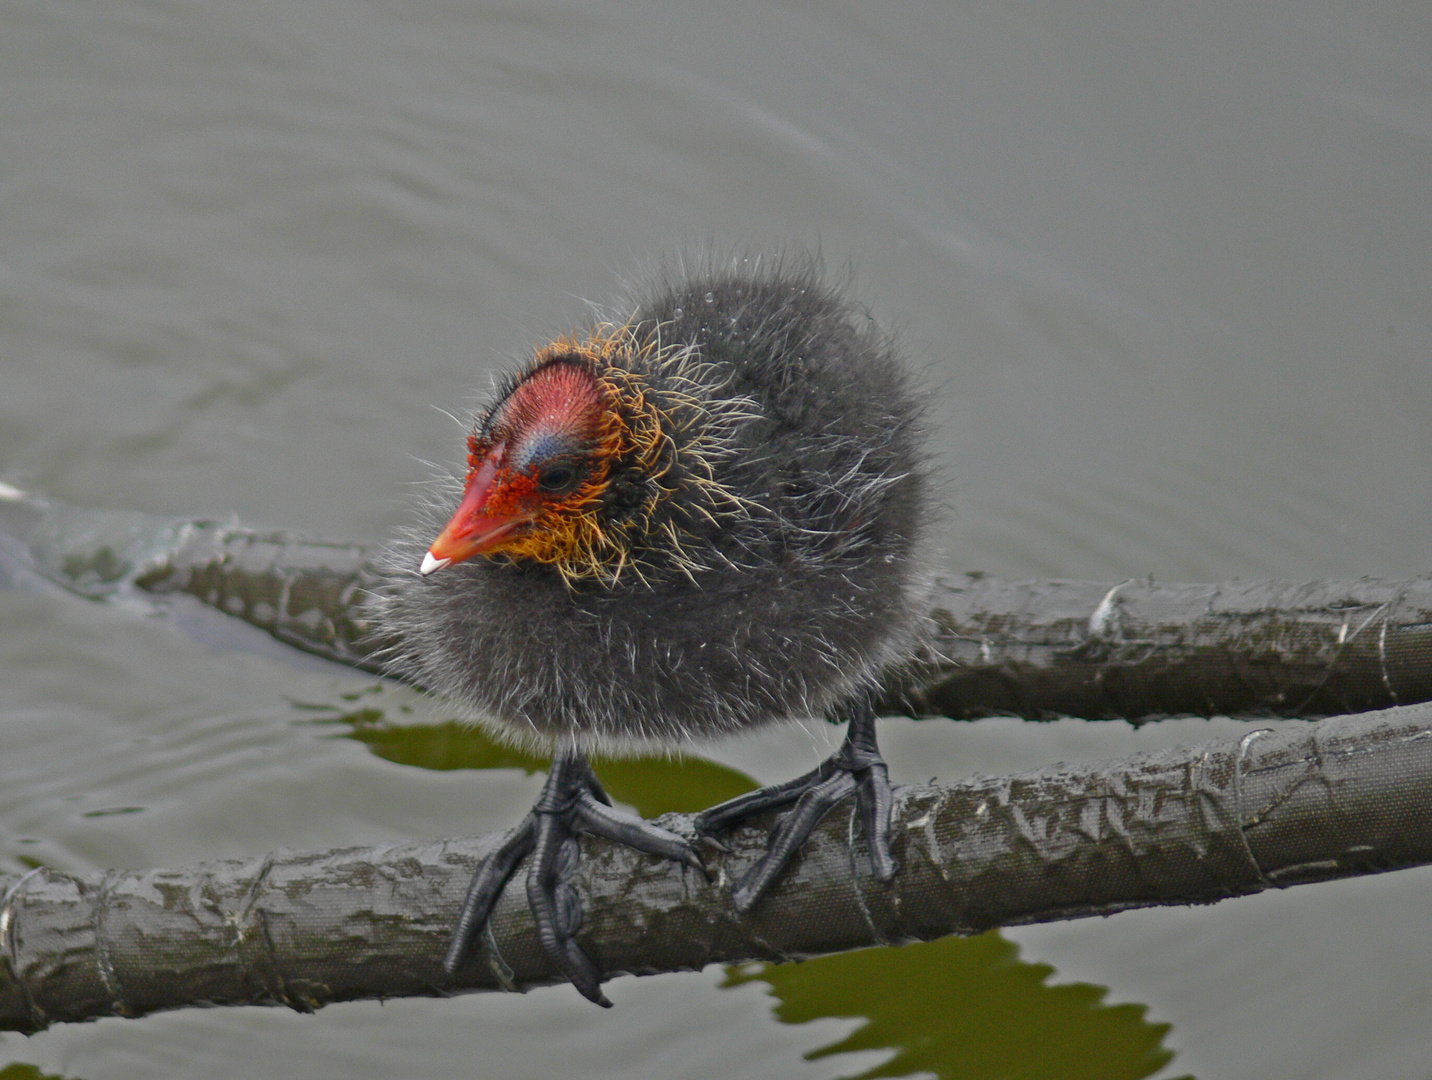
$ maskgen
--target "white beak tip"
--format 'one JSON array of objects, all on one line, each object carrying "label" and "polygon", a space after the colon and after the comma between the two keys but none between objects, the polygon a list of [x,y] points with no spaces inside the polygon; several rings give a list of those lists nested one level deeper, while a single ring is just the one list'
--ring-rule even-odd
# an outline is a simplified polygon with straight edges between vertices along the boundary
[{"label": "white beak tip", "polygon": [[419,569],[420,575],[427,576],[439,570],[451,565],[452,560],[447,558],[439,559],[434,557],[430,551],[424,555],[422,563]]}]

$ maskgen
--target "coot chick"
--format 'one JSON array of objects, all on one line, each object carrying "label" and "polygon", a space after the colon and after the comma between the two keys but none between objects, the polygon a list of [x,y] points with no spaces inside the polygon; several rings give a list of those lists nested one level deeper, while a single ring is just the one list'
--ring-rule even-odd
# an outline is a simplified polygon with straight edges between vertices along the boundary
[{"label": "coot chick", "polygon": [[581,918],[575,891],[562,883],[577,859],[574,831],[588,831],[701,870],[690,843],[670,832],[612,809],[586,759],[587,752],[675,751],[783,719],[821,717],[849,722],[843,749],[805,777],[733,800],[699,815],[697,829],[713,835],[769,808],[788,806],[764,857],[734,888],[738,909],[754,905],[828,809],[853,792],[858,796],[876,877],[887,882],[897,870],[889,851],[890,784],[876,745],[872,696],[885,670],[908,655],[915,635],[922,507],[922,454],[918,418],[906,371],[890,343],[809,256],[767,259],[751,256],[668,269],[619,316],[542,346],[501,385],[468,436],[466,480],[393,555],[394,583],[377,603],[377,620],[396,642],[386,660],[393,671],[471,707],[474,719],[502,740],[549,749],[555,757],[542,797],[514,833],[479,866],[444,965],[455,972],[519,861],[534,852],[526,887],[542,943],[585,997],[607,1006],[596,967],[572,940]]}]

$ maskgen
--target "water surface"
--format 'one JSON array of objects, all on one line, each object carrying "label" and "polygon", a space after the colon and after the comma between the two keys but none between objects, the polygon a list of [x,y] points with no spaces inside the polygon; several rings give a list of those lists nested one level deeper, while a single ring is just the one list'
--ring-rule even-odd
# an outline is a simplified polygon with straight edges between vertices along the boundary
[{"label": "water surface", "polygon": [[[833,267],[854,263],[858,294],[927,376],[949,516],[944,563],[1004,575],[1183,580],[1419,574],[1432,550],[1432,10],[1410,4],[1216,3],[1168,10],[1121,3],[709,5],[676,13],[662,4],[113,0],[103,5],[22,0],[0,7],[0,478],[84,505],[240,520],[356,540],[379,540],[400,525],[409,484],[459,452],[459,430],[443,412],[480,399],[495,371],[537,337],[561,332],[657,255],[694,244],[819,246]],[[617,980],[607,1013],[560,987],[525,995],[344,1005],[308,1017],[272,1009],[195,1011],[4,1037],[0,1060],[68,1077],[584,1075],[594,1077],[1072,1076],[1071,1052],[1097,1076],[1342,1078],[1422,1076],[1432,1055],[1432,874],[1416,871],[1264,895],[1206,908],[1149,911],[797,966]],[[58,594],[0,591],[0,851],[7,871],[39,863],[83,871],[501,829],[534,799],[542,776],[446,738],[444,707],[374,680],[198,644],[161,619]],[[897,782],[1109,756],[1242,730],[1240,720],[1149,725],[890,722],[881,733]],[[761,783],[810,767],[830,741],[797,728],[718,747],[711,761]],[[656,762],[637,773],[625,796],[649,811],[681,797],[682,772]],[[379,727],[343,723],[358,707],[378,710]]]}]

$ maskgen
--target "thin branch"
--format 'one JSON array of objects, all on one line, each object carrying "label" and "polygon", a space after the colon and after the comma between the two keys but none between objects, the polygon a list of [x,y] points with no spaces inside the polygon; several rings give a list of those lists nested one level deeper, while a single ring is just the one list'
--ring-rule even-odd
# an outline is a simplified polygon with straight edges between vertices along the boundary
[{"label": "thin branch", "polygon": [[928,659],[908,703],[917,714],[966,718],[1005,714],[1040,719],[1064,715],[1092,719],[1149,719],[1164,715],[1256,715],[1309,717],[1366,711],[1432,699],[1432,577],[1395,581],[1366,578],[1351,581],[1166,584],[1140,579],[1115,584],[1066,581],[1005,581],[974,575],[942,586],[933,603],[934,636]]},{"label": "thin branch", "polygon": [[[927,645],[918,668],[893,675],[883,703],[885,711],[961,719],[992,715],[1146,720],[1168,715],[1322,716],[1432,700],[1432,579],[1163,585],[1142,579],[1122,582],[1010,581],[970,575],[938,584],[930,594]],[[295,648],[350,666],[376,671],[372,652],[382,645],[363,611],[363,598],[384,580],[365,545],[312,540],[286,532],[70,507],[20,494],[0,501],[0,582],[35,576],[96,599],[128,594],[181,600],[184,595],[251,624]],[[215,634],[212,622],[196,632]]]},{"label": "thin branch", "polygon": [[[1109,914],[1132,907],[1210,902],[1271,888],[1432,863],[1432,706],[1415,706],[1280,728],[1115,762],[897,790],[893,850],[902,867],[890,887],[872,878],[853,805],[842,805],[816,830],[791,873],[746,917],[734,911],[726,885],[760,856],[767,835],[762,827],[731,834],[729,855],[705,848],[710,883],[695,872],[588,836],[574,884],[583,900],[582,946],[605,974],[673,971],[752,959],[783,959],[1010,925]],[[530,987],[560,980],[535,936],[522,888],[510,886],[498,903],[487,946],[450,981],[441,972],[442,953],[475,863],[500,837],[286,854],[181,869],[71,875],[49,870],[0,882],[0,1029],[34,1031],[53,1023],[205,1004],[283,1004],[305,1010],[344,1000]],[[664,826],[690,835],[690,817],[666,815]]]}]

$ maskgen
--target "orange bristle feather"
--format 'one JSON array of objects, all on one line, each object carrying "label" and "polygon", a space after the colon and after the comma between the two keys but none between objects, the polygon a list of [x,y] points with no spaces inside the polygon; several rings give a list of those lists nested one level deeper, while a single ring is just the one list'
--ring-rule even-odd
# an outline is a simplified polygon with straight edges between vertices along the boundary
[{"label": "orange bristle feather", "polygon": [[[492,431],[529,433],[543,427],[578,438],[592,447],[590,471],[578,489],[560,496],[544,496],[530,477],[511,475],[496,509],[508,510],[505,502],[537,501],[541,505],[529,528],[501,547],[502,555],[554,565],[568,582],[591,577],[612,581],[633,564],[625,557],[629,545],[611,529],[602,529],[598,512],[616,461],[634,464],[658,482],[650,503],[661,497],[660,478],[670,467],[671,438],[667,429],[674,421],[656,407],[638,375],[627,367],[634,358],[651,355],[655,346],[638,342],[628,327],[598,325],[585,340],[565,336],[536,351],[529,371],[493,418]],[[469,463],[474,469],[486,451],[486,445],[471,440]],[[645,514],[637,514],[623,531],[640,530]]]}]

